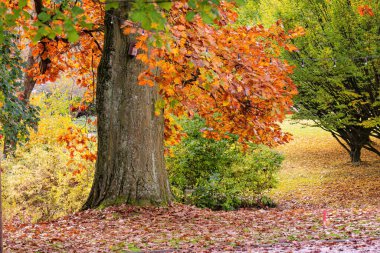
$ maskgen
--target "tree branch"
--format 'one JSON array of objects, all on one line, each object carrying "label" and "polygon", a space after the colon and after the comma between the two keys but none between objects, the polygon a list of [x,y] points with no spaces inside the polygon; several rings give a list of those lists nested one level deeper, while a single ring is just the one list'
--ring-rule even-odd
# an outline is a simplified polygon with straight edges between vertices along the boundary
[{"label": "tree branch", "polygon": [[90,35],[94,40],[95,44],[96,44],[98,49],[102,52],[103,50],[99,43],[92,34],[92,32],[98,32],[103,31],[100,28],[99,29],[87,30],[85,29],[81,31],[83,32]]},{"label": "tree branch", "polygon": [[337,135],[330,131],[332,135],[344,149],[345,149],[350,155],[351,151],[337,136]]},{"label": "tree branch", "polygon": [[379,157],[380,155],[380,151],[378,150],[370,144],[368,144],[365,146],[362,147],[378,155]]}]

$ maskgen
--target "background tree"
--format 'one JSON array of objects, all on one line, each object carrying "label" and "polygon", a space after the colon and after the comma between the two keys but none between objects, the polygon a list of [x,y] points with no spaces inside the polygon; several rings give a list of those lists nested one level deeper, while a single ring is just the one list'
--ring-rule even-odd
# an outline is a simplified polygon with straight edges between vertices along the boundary
[{"label": "background tree", "polygon": [[38,118],[37,108],[26,104],[18,97],[21,93],[23,85],[21,80],[23,75],[22,69],[23,65],[19,50],[16,44],[17,37],[13,34],[7,32],[6,37],[0,45],[0,103],[1,107],[0,114],[0,122],[2,126],[1,133],[1,137],[6,136],[12,137],[14,142],[27,136],[29,131],[28,127],[34,126],[37,122]]},{"label": "background tree", "polygon": [[380,155],[378,148],[371,138],[379,139],[380,127],[380,78],[379,74],[380,64],[379,52],[380,26],[379,4],[372,1],[349,0],[327,1],[308,0],[302,1],[278,1],[270,0],[261,2],[261,13],[269,14],[262,19],[268,22],[272,18],[281,18],[286,27],[303,26],[307,31],[305,37],[295,39],[294,43],[300,50],[286,56],[290,61],[298,66],[292,78],[298,84],[299,94],[295,100],[298,111],[295,118],[313,120],[316,125],[330,132],[349,154],[353,163],[359,163],[362,148],[366,149]]}]

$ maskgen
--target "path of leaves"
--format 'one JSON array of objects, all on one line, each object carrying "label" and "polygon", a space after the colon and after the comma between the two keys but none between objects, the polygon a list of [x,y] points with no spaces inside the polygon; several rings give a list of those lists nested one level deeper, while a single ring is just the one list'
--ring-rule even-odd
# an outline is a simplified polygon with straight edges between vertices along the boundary
[{"label": "path of leaves", "polygon": [[[377,208],[356,209],[327,210],[327,224],[324,228],[322,219],[324,210],[320,209],[314,210],[292,209],[286,210],[273,209],[265,210],[241,210],[229,212],[215,212],[182,205],[176,205],[166,208],[144,208],[125,206],[108,208],[102,211],[93,210],[82,212],[47,223],[31,224],[5,224],[5,236],[6,252],[118,252],[156,250],[199,252],[252,251],[290,251],[311,252],[317,245],[320,250],[341,246],[359,249],[363,248],[380,249],[380,212]],[[366,238],[364,243],[362,238]]]}]

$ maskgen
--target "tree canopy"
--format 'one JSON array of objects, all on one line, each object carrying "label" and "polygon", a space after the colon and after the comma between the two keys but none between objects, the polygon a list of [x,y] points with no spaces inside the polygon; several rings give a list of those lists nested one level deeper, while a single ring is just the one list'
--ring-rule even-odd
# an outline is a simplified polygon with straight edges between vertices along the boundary
[{"label": "tree canopy", "polygon": [[[206,119],[208,128],[204,133],[210,137],[221,138],[227,133],[239,134],[241,143],[247,141],[272,145],[283,143],[289,141],[289,135],[282,133],[278,123],[283,120],[292,103],[292,97],[298,92],[289,76],[293,69],[287,62],[279,59],[279,55],[282,49],[289,50],[295,49],[288,41],[304,33],[301,28],[286,32],[282,27],[281,21],[276,23],[267,29],[260,25],[250,27],[234,24],[237,18],[237,14],[230,3],[221,3],[219,11],[219,18],[214,25],[207,24],[199,17],[195,17],[190,23],[186,18],[192,10],[184,3],[180,2],[173,4],[168,20],[171,35],[164,43],[159,45],[155,42],[152,49],[148,47],[149,37],[149,32],[126,27],[127,32],[138,31],[142,34],[138,39],[137,47],[141,49],[146,53],[138,56],[149,68],[139,76],[140,84],[153,86],[156,82],[160,88],[160,93],[165,102],[157,106],[165,107],[165,115],[168,122],[172,122],[171,114],[179,116],[187,114],[191,117],[196,113]],[[167,130],[167,137],[172,132],[173,128]]]},{"label": "tree canopy", "polygon": [[[138,59],[146,63],[149,69],[140,75],[140,84],[159,84],[162,98],[157,104],[158,109],[165,107],[166,127],[166,139],[172,142],[179,139],[178,127],[174,123],[171,115],[192,115],[197,113],[206,118],[210,131],[204,132],[211,137],[219,138],[228,132],[239,134],[241,142],[250,141],[272,145],[287,142],[290,136],[282,133],[277,123],[283,120],[296,90],[288,75],[292,72],[292,66],[278,58],[281,48],[295,50],[287,41],[302,34],[302,30],[294,30],[287,34],[283,29],[280,21],[268,29],[261,26],[250,27],[233,25],[236,21],[237,15],[234,4],[228,2],[184,1],[165,3],[146,3],[142,1],[135,1],[131,6],[128,20],[116,15],[112,18],[122,19],[122,27],[126,33],[141,33],[136,48],[141,49]],[[94,100],[96,68],[100,59],[103,42],[101,36],[104,28],[102,22],[104,15],[113,15],[107,10],[118,9],[118,3],[97,4],[91,1],[79,2],[64,1],[58,3],[39,1],[26,1],[2,2],[0,6],[5,15],[1,21],[4,25],[3,29],[20,28],[22,39],[19,48],[30,48],[33,61],[27,68],[27,73],[37,84],[55,80],[62,74],[72,77],[79,85],[88,87],[87,100]]]},{"label": "tree canopy", "polygon": [[371,1],[326,1],[307,0],[298,2],[286,1],[280,5],[278,1],[267,1],[262,3],[261,10],[271,10],[274,17],[281,18],[287,28],[297,25],[305,27],[306,31],[306,36],[295,39],[294,44],[300,49],[287,55],[287,59],[298,67],[292,77],[298,86],[299,93],[295,101],[298,111],[296,118],[312,120],[320,127],[330,132],[350,154],[352,162],[360,162],[360,148],[365,148],[380,155],[370,138],[379,138],[380,128],[380,80],[379,76],[380,60],[378,43],[380,38],[379,31],[379,5]]}]

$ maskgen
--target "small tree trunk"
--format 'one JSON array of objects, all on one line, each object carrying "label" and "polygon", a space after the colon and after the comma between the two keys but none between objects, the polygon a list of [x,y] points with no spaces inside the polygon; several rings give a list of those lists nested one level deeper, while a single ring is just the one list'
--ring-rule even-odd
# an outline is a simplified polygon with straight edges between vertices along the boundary
[{"label": "small tree trunk", "polygon": [[[33,77],[28,75],[29,74],[25,74],[25,77],[23,83],[24,88],[22,96],[23,100],[27,103],[29,103],[29,100],[32,92],[35,86],[36,82]],[[28,56],[27,64],[27,68],[32,68],[36,61],[33,55],[32,49],[29,49]],[[41,70],[41,73],[45,73],[46,69],[42,72]]]},{"label": "small tree trunk", "polygon": [[102,204],[109,205],[122,203],[143,204],[167,204],[171,197],[164,161],[163,137],[164,123],[162,116],[155,116],[155,103],[158,98],[158,87],[138,86],[137,78],[143,67],[139,61],[128,55],[129,47],[134,41],[135,37],[130,35],[125,36],[120,28],[120,20],[114,17],[126,17],[129,10],[128,3],[120,3],[119,9],[108,11],[105,16],[105,27],[103,55],[98,70],[97,95],[98,129],[98,155],[93,185],[88,199],[83,208],[84,209],[97,207]]},{"label": "small tree trunk", "polygon": [[5,135],[4,139],[4,143],[3,152],[5,157],[6,157],[11,154],[13,154],[16,148],[16,144],[17,145],[15,141],[11,139],[11,136]]},{"label": "small tree trunk", "polygon": [[359,165],[361,162],[361,151],[362,147],[357,145],[356,146],[352,146],[350,150],[350,152],[351,162],[355,165]]},{"label": "small tree trunk", "polygon": [[368,146],[371,142],[370,137],[372,130],[371,128],[365,128],[361,126],[354,125],[352,126],[348,126],[345,128],[338,129],[339,136],[345,141],[347,145],[341,142],[336,138],[339,142],[348,152],[350,156],[352,164],[355,165],[359,165],[361,162],[361,151],[363,147]]}]

